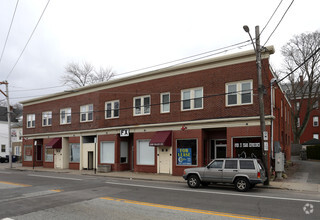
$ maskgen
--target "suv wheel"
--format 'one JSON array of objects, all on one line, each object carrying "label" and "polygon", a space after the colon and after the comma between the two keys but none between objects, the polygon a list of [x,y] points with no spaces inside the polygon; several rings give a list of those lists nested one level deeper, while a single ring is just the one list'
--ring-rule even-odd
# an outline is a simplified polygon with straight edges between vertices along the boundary
[{"label": "suv wheel", "polygon": [[192,188],[198,188],[200,184],[200,180],[198,176],[196,175],[190,175],[188,178],[187,182],[189,187]]},{"label": "suv wheel", "polygon": [[248,191],[249,187],[250,187],[250,183],[249,182],[246,178],[242,177],[238,178],[235,181],[235,187],[237,191],[243,192]]}]

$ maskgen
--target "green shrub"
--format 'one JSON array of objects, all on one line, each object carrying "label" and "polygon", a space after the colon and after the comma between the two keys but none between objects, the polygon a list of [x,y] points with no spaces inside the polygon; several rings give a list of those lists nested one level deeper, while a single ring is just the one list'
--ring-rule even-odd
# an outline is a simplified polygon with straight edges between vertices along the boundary
[{"label": "green shrub", "polygon": [[315,159],[320,160],[320,145],[315,145],[317,146],[307,146],[307,158],[310,159]]}]

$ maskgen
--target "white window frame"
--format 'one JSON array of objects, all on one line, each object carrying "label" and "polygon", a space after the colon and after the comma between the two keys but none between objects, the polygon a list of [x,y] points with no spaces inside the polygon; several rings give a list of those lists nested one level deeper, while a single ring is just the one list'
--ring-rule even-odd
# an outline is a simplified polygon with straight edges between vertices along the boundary
[{"label": "white window frame", "polygon": [[48,126],[52,126],[52,111],[46,111],[48,112],[43,112],[42,115],[42,126],[44,127]]},{"label": "white window frame", "polygon": [[[198,88],[194,88],[181,90],[181,111],[199,110],[203,109],[204,107],[203,97],[204,95],[204,91],[203,87],[196,87]],[[201,107],[195,107],[195,100],[197,99],[201,99]],[[184,108],[184,103],[185,101],[189,101],[190,103],[190,108]],[[197,90],[201,90],[202,96],[200,97],[196,97],[196,91],[199,91]],[[186,93],[190,93],[190,97],[187,99],[184,98],[184,94]]]},{"label": "white window frame", "polygon": [[[115,100],[111,101],[105,102],[105,119],[119,118],[120,114],[120,101],[118,100]],[[107,106],[110,105],[111,105],[111,110],[110,108],[111,114],[110,118],[109,116],[108,118],[107,111],[108,111]],[[115,108],[115,103],[118,103],[118,108]],[[115,111],[119,112],[118,113],[118,115],[115,115]]]},{"label": "white window frame", "polygon": [[[148,143],[150,143],[150,140],[137,140],[137,145],[136,160],[138,165],[155,165],[155,147],[147,146],[145,145]],[[144,144],[141,144],[142,143]]]},{"label": "white window frame", "polygon": [[313,139],[319,139],[319,134],[318,133],[314,133],[313,135]]},{"label": "white window frame", "polygon": [[[80,122],[89,122],[93,121],[93,104],[87,104],[89,105],[84,105],[80,106]],[[89,115],[91,114],[92,116],[91,115],[92,119],[89,119]],[[82,116],[85,116],[85,119],[82,118]],[[90,108],[91,106],[91,110]]]},{"label": "white window frame", "polygon": [[[80,153],[81,149],[80,151],[80,144],[78,143],[70,143],[69,146],[69,151],[70,155],[69,160],[70,163],[80,163],[80,157],[81,159]],[[79,157],[74,157],[77,156]],[[73,150],[74,148],[74,152]]]},{"label": "white window frame", "polygon": [[[35,114],[27,114],[27,128],[35,128]],[[30,121],[30,125],[29,123]]]},{"label": "white window frame", "polygon": [[[168,92],[164,93],[161,93],[160,96],[161,103],[160,112],[163,113],[169,113],[170,111],[170,93]],[[169,98],[167,103],[164,103],[163,96],[166,96],[164,95],[168,95],[168,99]],[[163,109],[165,108],[166,105],[168,108],[167,110]]]},{"label": "white window frame", "polygon": [[[253,104],[253,80],[247,80],[243,81],[231,82],[225,84],[226,98],[226,106],[236,106],[245,105],[249,105]],[[250,93],[250,102],[246,103],[242,103],[242,94],[248,94],[246,93]],[[236,95],[236,103],[234,104],[228,104],[229,98],[230,95]],[[248,91],[243,91],[242,88],[243,84],[245,84],[246,83],[250,83],[250,90]],[[231,85],[235,85],[236,87],[236,91],[232,93],[229,92],[229,86]]]},{"label": "white window frame", "polygon": [[297,111],[300,110],[300,102],[296,102],[296,109]]},{"label": "white window frame", "polygon": [[[134,116],[149,115],[151,114],[151,97],[150,95],[146,95],[144,96],[134,97],[133,100],[133,114]],[[146,106],[144,102],[145,98],[149,98],[149,113],[147,110]],[[136,106],[136,100],[140,100],[140,106]],[[137,109],[140,108],[140,113],[137,112]]]},{"label": "white window frame", "polygon": [[313,109],[318,109],[319,108],[319,104],[318,100],[316,101],[315,101],[313,105]]},{"label": "white window frame", "polygon": [[[67,124],[71,124],[71,108],[63,108],[65,109],[60,109],[60,124],[62,125]],[[70,118],[70,120],[68,123],[68,118]]]},{"label": "white window frame", "polygon": [[[100,163],[107,164],[114,164],[115,162],[115,142],[113,141],[102,141],[100,144]],[[105,144],[107,145],[104,145]]]},{"label": "white window frame", "polygon": [[317,116],[313,116],[313,127],[318,127],[319,125],[319,117]]},{"label": "white window frame", "polygon": [[300,117],[298,117],[297,120],[297,127],[300,127]]},{"label": "white window frame", "polygon": [[[47,148],[43,149],[45,150],[45,162],[53,162],[53,157],[54,159],[53,154],[54,156],[54,150],[51,148]],[[52,154],[48,154],[48,151],[52,151]]]}]

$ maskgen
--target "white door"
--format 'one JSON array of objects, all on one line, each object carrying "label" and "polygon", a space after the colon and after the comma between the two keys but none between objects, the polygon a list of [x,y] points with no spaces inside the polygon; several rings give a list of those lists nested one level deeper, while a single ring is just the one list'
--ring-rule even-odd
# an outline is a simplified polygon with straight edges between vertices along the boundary
[{"label": "white door", "polygon": [[60,149],[54,149],[54,168],[62,169],[62,153]]},{"label": "white door", "polygon": [[158,147],[158,167],[158,173],[171,174],[172,174],[172,147],[166,147],[160,146],[162,147]]}]

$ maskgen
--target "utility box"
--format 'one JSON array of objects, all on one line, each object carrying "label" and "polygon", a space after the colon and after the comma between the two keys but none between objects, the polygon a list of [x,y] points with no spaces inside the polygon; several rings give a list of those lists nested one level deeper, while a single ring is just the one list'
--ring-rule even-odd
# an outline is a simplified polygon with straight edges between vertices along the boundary
[{"label": "utility box", "polygon": [[284,153],[280,152],[279,153],[275,153],[275,171],[278,172],[284,172]]}]

